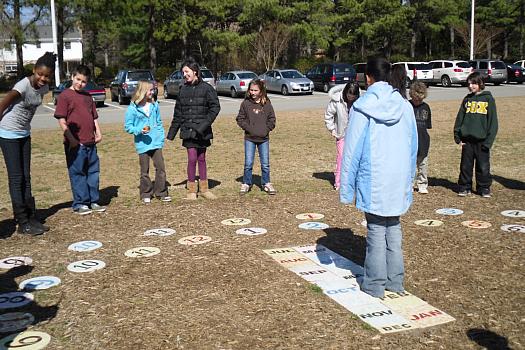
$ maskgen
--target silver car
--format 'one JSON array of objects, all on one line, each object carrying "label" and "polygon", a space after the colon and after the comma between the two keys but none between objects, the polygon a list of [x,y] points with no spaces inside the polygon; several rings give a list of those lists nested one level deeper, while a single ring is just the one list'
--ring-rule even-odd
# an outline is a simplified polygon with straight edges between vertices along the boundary
[{"label": "silver car", "polygon": [[[164,86],[164,91],[163,95],[165,99],[167,99],[177,95],[179,92],[180,88],[184,83],[184,78],[182,72],[179,70],[175,71],[165,79]],[[212,72],[208,69],[202,66],[200,70],[201,76],[203,81],[209,84],[215,88],[215,80]]]},{"label": "silver car", "polygon": [[283,95],[303,93],[312,94],[314,89],[314,83],[298,71],[293,69],[280,69],[278,70],[272,70],[265,73],[260,77],[265,81],[267,91],[274,91],[282,93]]},{"label": "silver car", "polygon": [[245,95],[248,89],[248,85],[251,80],[259,78],[254,72],[248,71],[230,71],[221,75],[216,83],[216,89],[218,94],[229,94],[233,98],[238,96]]},{"label": "silver car", "polygon": [[429,62],[432,66],[433,74],[433,83],[441,83],[443,87],[449,87],[453,84],[459,84],[466,85],[468,75],[471,73],[472,69],[471,65],[466,61],[456,60],[436,60]]}]

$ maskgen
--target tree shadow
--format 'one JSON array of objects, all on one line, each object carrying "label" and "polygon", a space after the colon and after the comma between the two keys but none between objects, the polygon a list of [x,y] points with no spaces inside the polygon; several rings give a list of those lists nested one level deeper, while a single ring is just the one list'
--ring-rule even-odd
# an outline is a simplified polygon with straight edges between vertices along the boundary
[{"label": "tree shadow", "polygon": [[525,183],[521,181],[512,179],[510,179],[497,175],[492,175],[493,179],[500,184],[505,187],[509,189],[524,190],[525,190]]},{"label": "tree shadow", "polygon": [[312,176],[313,177],[317,179],[328,181],[332,186],[335,184],[335,176],[333,172],[315,172],[317,173],[313,173]]},{"label": "tree shadow", "polygon": [[326,234],[326,236],[319,238],[316,243],[326,247],[338,254],[351,260],[358,265],[363,266],[366,252],[366,239],[365,237],[354,234],[352,230],[348,228],[340,228],[332,227],[323,230]]},{"label": "tree shadow", "polygon": [[457,191],[458,187],[457,183],[451,182],[450,180],[441,178],[429,177],[428,181],[428,185],[430,186],[439,187],[443,187],[452,191]]},{"label": "tree shadow", "polygon": [[[259,175],[252,174],[252,185],[258,187],[261,191],[263,190],[262,177]],[[236,182],[243,183],[243,176],[240,176],[236,178]]]},{"label": "tree shadow", "polygon": [[511,350],[511,348],[509,347],[507,338],[489,330],[481,329],[468,329],[467,334],[468,338],[484,348],[488,350]]},{"label": "tree shadow", "polygon": [[[59,308],[59,302],[56,304],[48,306],[42,306],[34,301],[30,302],[30,303],[16,309],[17,312],[26,312],[32,314],[34,318],[32,325],[35,325],[41,322],[51,320],[57,315]],[[16,266],[8,270],[4,273],[0,275],[0,293],[14,292],[19,291],[19,286],[15,279],[18,277],[28,274],[33,270],[33,266],[24,265],[20,266]],[[12,332],[6,332],[9,333],[16,333],[21,331],[19,330]]]}]

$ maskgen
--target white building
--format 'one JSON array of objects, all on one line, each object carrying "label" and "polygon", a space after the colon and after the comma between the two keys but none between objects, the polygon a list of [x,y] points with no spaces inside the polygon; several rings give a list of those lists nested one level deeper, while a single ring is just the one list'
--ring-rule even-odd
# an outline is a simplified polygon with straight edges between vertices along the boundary
[{"label": "white building", "polygon": [[[33,63],[47,51],[54,52],[52,26],[42,25],[37,27],[38,38],[26,38],[27,43],[23,45],[23,53],[24,65]],[[66,70],[66,76],[70,70],[80,63],[83,57],[82,37],[81,32],[77,29],[67,32],[64,36],[64,48],[63,53]],[[4,74],[16,73],[17,69],[16,46],[5,34],[0,32],[0,76]]]}]

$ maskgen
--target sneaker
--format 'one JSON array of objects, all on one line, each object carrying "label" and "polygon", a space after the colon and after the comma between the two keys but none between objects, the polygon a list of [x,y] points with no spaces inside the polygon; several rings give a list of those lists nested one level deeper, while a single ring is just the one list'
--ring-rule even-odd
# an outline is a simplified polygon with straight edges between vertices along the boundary
[{"label": "sneaker", "polygon": [[418,191],[420,194],[427,194],[429,193],[427,188],[419,188]]},{"label": "sneaker", "polygon": [[96,203],[92,203],[91,205],[91,209],[96,212],[104,212],[106,211],[106,207],[104,206],[102,206]]},{"label": "sneaker", "polygon": [[481,196],[484,198],[491,198],[491,194],[489,189],[484,189],[482,190],[481,191]]},{"label": "sneaker", "polygon": [[163,202],[171,202],[172,200],[173,199],[169,196],[166,196],[162,197],[158,197],[159,200]]},{"label": "sneaker", "polygon": [[471,194],[471,191],[469,190],[462,190],[458,192],[458,196],[463,197],[465,197]]},{"label": "sneaker", "polygon": [[74,212],[79,215],[86,215],[92,213],[92,210],[86,205],[82,205],[76,209],[74,209]]},{"label": "sneaker", "polygon": [[263,188],[264,191],[270,195],[275,195],[276,193],[276,191],[271,183],[266,183]]},{"label": "sneaker", "polygon": [[144,204],[150,204],[151,202],[151,198],[147,197],[148,198],[143,198],[142,201]]},{"label": "sneaker", "polygon": [[19,233],[28,235],[35,236],[43,234],[45,231],[41,228],[35,226],[28,222],[29,223],[19,224],[18,229]]},{"label": "sneaker", "polygon": [[240,190],[240,194],[245,194],[249,192],[251,188],[250,189],[250,185],[246,184],[242,183],[244,184],[241,184]]}]

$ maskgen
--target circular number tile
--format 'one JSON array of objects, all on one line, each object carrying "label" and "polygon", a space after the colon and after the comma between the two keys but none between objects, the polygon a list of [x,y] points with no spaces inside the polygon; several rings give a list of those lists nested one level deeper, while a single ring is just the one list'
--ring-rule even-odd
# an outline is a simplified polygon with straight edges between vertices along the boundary
[{"label": "circular number tile", "polygon": [[226,225],[230,225],[234,226],[239,225],[246,225],[251,223],[251,221],[250,219],[242,218],[229,218],[231,219],[226,219],[222,221],[221,220],[221,224]]},{"label": "circular number tile", "polygon": [[43,349],[50,343],[51,339],[50,335],[46,333],[42,332],[32,331],[28,331],[20,333],[11,335],[4,338],[0,340],[0,350],[12,350],[16,349],[27,350],[38,350]]},{"label": "circular number tile", "polygon": [[440,226],[444,223],[442,221],[438,220],[431,220],[427,219],[425,220],[419,220],[415,221],[416,226],[417,225],[431,227]]},{"label": "circular number tile", "polygon": [[459,209],[453,208],[440,208],[442,209],[437,209],[436,212],[438,214],[445,215],[449,215],[454,216],[463,214],[463,211]]},{"label": "circular number tile", "polygon": [[97,241],[82,241],[74,243],[73,243],[68,247],[68,251],[69,250],[80,252],[85,252],[94,250],[99,248],[103,245],[101,242]]},{"label": "circular number tile", "polygon": [[193,235],[191,236],[187,236],[182,238],[178,240],[178,243],[184,245],[195,245],[207,243],[211,241],[211,237],[202,235]]},{"label": "circular number tile", "polygon": [[470,228],[482,229],[487,228],[492,226],[491,223],[485,221],[475,220],[469,220],[467,221],[463,221],[462,224],[463,225]]},{"label": "circular number tile", "polygon": [[525,225],[511,224],[501,225],[501,230],[508,232],[514,232],[525,233]]},{"label": "circular number tile", "polygon": [[0,333],[7,333],[19,331],[26,328],[33,323],[35,319],[33,315],[29,313],[19,312],[15,312],[11,313],[7,313],[0,316]]},{"label": "circular number tile", "polygon": [[315,213],[304,213],[296,215],[296,218],[300,220],[319,220],[324,218],[324,216],[323,214]]},{"label": "circular number tile", "polygon": [[30,303],[34,300],[34,296],[30,293],[22,292],[11,292],[0,294],[0,309],[17,308],[26,305]]},{"label": "circular number tile", "polygon": [[55,286],[61,283],[60,278],[53,276],[39,276],[22,281],[19,285],[19,289],[29,291],[47,289]]},{"label": "circular number tile", "polygon": [[68,264],[67,268],[69,271],[78,273],[91,272],[104,268],[106,266],[105,262],[104,262],[100,260],[81,260]]},{"label": "circular number tile", "polygon": [[169,228],[157,228],[155,229],[151,229],[144,232],[144,236],[167,236],[172,235],[176,233],[176,230]]},{"label": "circular number tile", "polygon": [[299,225],[298,226],[299,228],[309,230],[321,230],[329,228],[329,225],[326,224],[321,222],[306,222]]},{"label": "circular number tile", "polygon": [[257,235],[261,235],[267,233],[267,230],[263,228],[255,227],[252,227],[248,228],[242,228],[237,230],[236,233],[236,234],[253,236]]},{"label": "circular number tile", "polygon": [[525,217],[525,211],[521,210],[506,210],[501,212],[501,214],[504,216],[510,217],[521,218]]},{"label": "circular number tile", "polygon": [[15,257],[10,257],[0,260],[0,269],[10,269],[14,267],[21,266],[31,265],[33,260],[29,257],[21,256],[13,256]]},{"label": "circular number tile", "polygon": [[147,257],[153,256],[158,254],[160,253],[160,249],[155,247],[138,247],[130,249],[124,253],[125,256],[134,258]]}]

